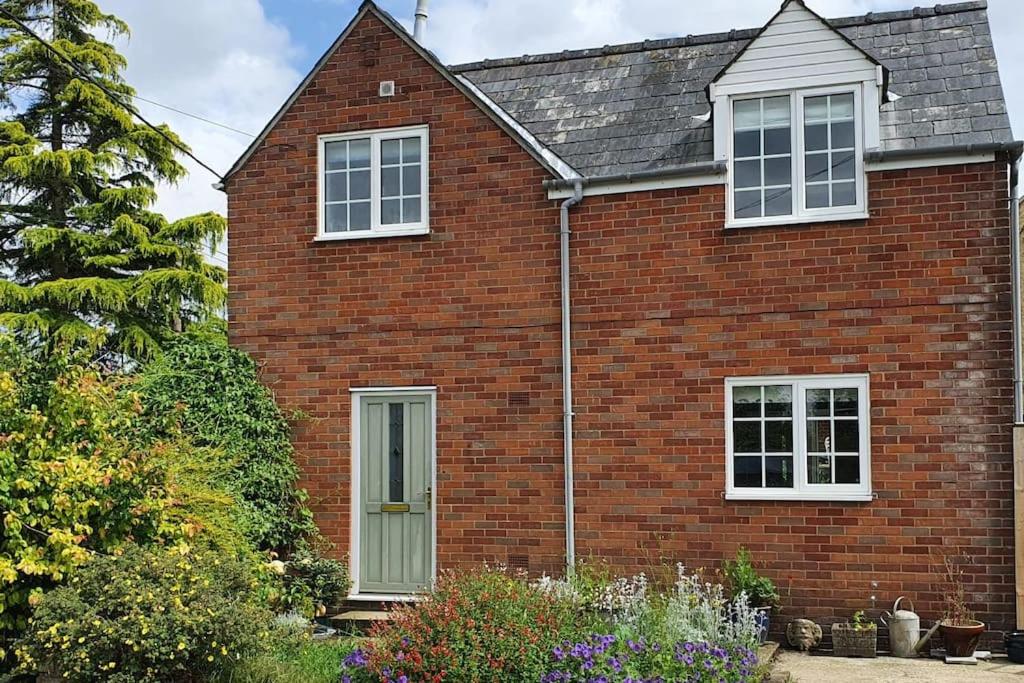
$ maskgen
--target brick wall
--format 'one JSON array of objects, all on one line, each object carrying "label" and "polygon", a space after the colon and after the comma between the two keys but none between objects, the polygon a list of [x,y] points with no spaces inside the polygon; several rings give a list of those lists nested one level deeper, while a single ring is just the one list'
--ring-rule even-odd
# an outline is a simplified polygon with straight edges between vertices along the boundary
[{"label": "brick wall", "polygon": [[[976,559],[975,600],[994,628],[1010,625],[1013,593],[1012,567],[1010,281],[1005,164],[872,173],[870,221],[725,231],[721,186],[588,198],[572,213],[579,555],[598,555],[631,572],[662,561],[714,568],[740,544],[750,547],[784,591],[784,615],[827,618],[886,604],[906,592],[924,615],[935,614],[934,549],[965,546]],[[546,173],[520,147],[372,15],[356,28],[229,187],[232,342],[257,356],[282,405],[309,413],[296,434],[297,450],[320,526],[343,553],[349,545],[350,387],[437,385],[438,389],[438,560],[443,567],[528,554],[532,571],[559,571],[563,554],[557,207],[540,189]],[[724,502],[724,377],[741,375],[870,372],[874,503]],[[431,235],[316,244],[316,135],[424,123],[430,125]],[[399,85],[395,99],[377,98],[377,83],[386,79]],[[529,406],[509,406],[508,392],[528,392]]]}]

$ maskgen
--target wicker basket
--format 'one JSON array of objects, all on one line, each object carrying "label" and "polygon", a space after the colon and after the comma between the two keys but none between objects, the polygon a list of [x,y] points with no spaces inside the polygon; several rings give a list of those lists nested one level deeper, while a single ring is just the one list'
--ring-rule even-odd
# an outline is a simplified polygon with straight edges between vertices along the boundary
[{"label": "wicker basket", "polygon": [[877,629],[874,625],[857,629],[853,623],[838,623],[831,626],[834,655],[844,657],[857,657],[872,658],[876,657],[877,641]]}]

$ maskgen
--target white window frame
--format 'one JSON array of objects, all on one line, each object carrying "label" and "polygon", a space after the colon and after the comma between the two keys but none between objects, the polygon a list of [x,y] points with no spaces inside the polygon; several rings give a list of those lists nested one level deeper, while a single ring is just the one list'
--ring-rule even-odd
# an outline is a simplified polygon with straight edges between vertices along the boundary
[{"label": "white window frame", "polygon": [[[869,216],[867,205],[867,187],[864,163],[866,122],[869,117],[865,115],[862,82],[819,87],[796,89],[786,91],[772,90],[725,97],[725,132],[722,137],[727,149],[727,180],[726,184],[727,228],[735,228],[865,219]],[[789,215],[743,218],[734,218],[734,191],[734,103],[739,101],[784,96],[790,96],[792,197],[793,201],[793,213]],[[853,94],[855,118],[855,161],[856,205],[805,209],[806,188],[804,177],[804,100],[812,96]]]},{"label": "white window frame", "polygon": [[[429,163],[429,134],[427,125],[406,127],[355,131],[342,134],[318,135],[317,196],[318,221],[316,241],[330,241],[429,234]],[[327,143],[359,139],[370,139],[370,229],[341,232],[326,232],[326,147]],[[389,226],[381,224],[381,144],[384,140],[419,137],[422,151],[421,168],[421,218],[419,222]]]},{"label": "white window frame", "polygon": [[[868,374],[847,374],[839,375],[767,376],[734,377],[725,379],[726,500],[771,500],[864,502],[873,500],[871,484],[870,432],[870,384]],[[793,389],[793,488],[774,488],[734,487],[734,473],[732,389],[737,386],[791,385]],[[849,388],[858,389],[858,408],[860,455],[860,484],[807,484],[806,390],[822,388],[836,389]]]}]

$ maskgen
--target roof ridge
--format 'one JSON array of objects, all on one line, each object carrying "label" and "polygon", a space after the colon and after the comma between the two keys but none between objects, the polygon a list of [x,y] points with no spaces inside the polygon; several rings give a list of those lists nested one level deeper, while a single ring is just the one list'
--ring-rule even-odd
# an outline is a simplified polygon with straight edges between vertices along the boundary
[{"label": "roof ridge", "polygon": [[[483,60],[452,65],[448,67],[452,72],[459,73],[489,68],[516,66],[595,57],[613,54],[622,54],[657,49],[709,44],[754,38],[762,28],[733,29],[728,31],[640,41],[597,47]],[[909,9],[825,19],[833,28],[841,28],[987,9],[987,0],[970,0],[970,1],[948,4],[937,4],[931,7],[916,7]]]}]

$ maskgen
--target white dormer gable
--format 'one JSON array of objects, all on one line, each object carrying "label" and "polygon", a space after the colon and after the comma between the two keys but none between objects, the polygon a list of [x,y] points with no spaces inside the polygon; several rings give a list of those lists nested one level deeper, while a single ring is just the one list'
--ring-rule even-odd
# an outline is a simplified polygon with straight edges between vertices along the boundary
[{"label": "white dormer gable", "polygon": [[761,31],[718,75],[712,83],[716,94],[726,94],[827,85],[837,82],[878,81],[879,64],[814,13],[798,0],[789,0]]},{"label": "white dormer gable", "polygon": [[867,182],[863,164],[864,153],[880,146],[879,108],[886,86],[887,72],[880,63],[810,9],[800,0],[786,0],[779,11],[714,78],[707,89],[713,107],[715,159],[728,163],[728,225],[734,227],[824,221],[864,219],[867,215]]}]

